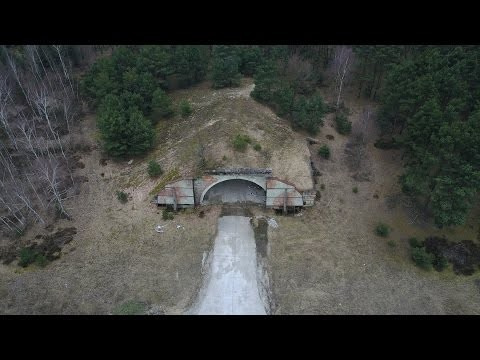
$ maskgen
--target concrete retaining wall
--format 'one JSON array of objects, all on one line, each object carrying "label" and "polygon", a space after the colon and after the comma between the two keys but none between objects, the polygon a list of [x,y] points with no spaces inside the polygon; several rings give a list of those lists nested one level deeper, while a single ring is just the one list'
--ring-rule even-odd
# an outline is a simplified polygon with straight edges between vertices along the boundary
[{"label": "concrete retaining wall", "polygon": [[217,173],[211,173],[196,179],[184,179],[168,184],[158,195],[156,200],[158,205],[171,205],[178,208],[195,206],[203,203],[204,195],[215,185],[225,181],[238,179],[248,181],[256,184],[266,191],[266,207],[279,208],[298,206],[313,206],[315,198],[315,191],[313,190],[300,193],[293,184],[284,181],[275,177],[271,177],[269,172],[267,171],[257,173],[239,174],[234,171],[227,173],[218,171]]}]

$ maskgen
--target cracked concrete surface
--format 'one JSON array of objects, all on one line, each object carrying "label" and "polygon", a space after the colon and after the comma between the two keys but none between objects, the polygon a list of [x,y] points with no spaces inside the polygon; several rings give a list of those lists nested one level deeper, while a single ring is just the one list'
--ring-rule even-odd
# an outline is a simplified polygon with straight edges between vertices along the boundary
[{"label": "cracked concrete surface", "polygon": [[200,293],[198,301],[192,312],[193,314],[230,315],[265,315],[266,311],[259,292],[259,284],[257,280],[257,269],[256,248],[254,234],[249,217],[241,216],[226,216],[219,218],[217,235],[215,242],[209,271],[203,288]]}]

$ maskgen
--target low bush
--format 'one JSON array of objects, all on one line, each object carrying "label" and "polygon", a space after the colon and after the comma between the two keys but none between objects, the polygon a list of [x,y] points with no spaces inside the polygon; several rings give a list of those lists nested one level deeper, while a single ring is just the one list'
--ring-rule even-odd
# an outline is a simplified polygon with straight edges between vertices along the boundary
[{"label": "low bush", "polygon": [[258,144],[255,144],[253,148],[255,149],[253,150],[260,151],[262,149],[261,145],[257,143]]},{"label": "low bush", "polygon": [[179,108],[180,106],[180,113],[182,117],[187,117],[192,113],[192,109],[190,103],[186,100],[182,100],[180,103]]},{"label": "low bush", "polygon": [[128,200],[128,194],[122,191],[116,191],[116,195],[118,200],[123,204],[127,202]]},{"label": "low bush", "polygon": [[321,184],[320,187],[321,190],[324,190],[325,188],[325,184]]},{"label": "low bush", "polygon": [[388,246],[392,248],[396,247],[396,242],[393,240],[389,240],[387,243]]},{"label": "low bush", "polygon": [[444,270],[448,267],[448,261],[446,257],[442,256],[435,256],[434,260],[433,261],[433,266],[435,270],[440,272]]},{"label": "low bush", "polygon": [[30,264],[34,262],[38,253],[34,250],[31,248],[26,247],[21,249],[19,254],[20,260],[19,259],[18,265],[22,267],[26,267]]},{"label": "low bush", "polygon": [[319,148],[318,153],[322,158],[329,159],[330,155],[330,150],[328,146],[327,145],[323,145]]},{"label": "low bush", "polygon": [[162,213],[162,219],[165,220],[173,220],[174,218],[174,213],[168,209],[164,209]]},{"label": "low bush", "polygon": [[339,134],[346,135],[351,133],[352,125],[352,123],[348,120],[346,115],[342,113],[337,113],[336,118],[335,116],[336,129]]},{"label": "low bush", "polygon": [[48,264],[48,261],[46,257],[35,249],[27,247],[25,247],[20,250],[19,256],[20,258],[18,265],[22,267],[26,267],[34,262],[37,266],[44,267]]},{"label": "low bush", "polygon": [[390,228],[386,224],[382,223],[380,223],[376,226],[375,231],[376,235],[383,237],[387,237],[388,236],[390,232]]},{"label": "low bush", "polygon": [[157,177],[163,174],[163,171],[160,165],[154,160],[150,160],[148,164],[148,168],[147,170],[150,177]]},{"label": "low bush", "polygon": [[374,144],[375,147],[381,149],[387,150],[392,149],[399,149],[401,146],[401,144],[396,141],[395,138],[388,139],[380,138]]},{"label": "low bush", "polygon": [[358,193],[358,188],[356,185],[355,187],[353,187],[352,191],[354,192],[352,193],[356,193],[354,194]]},{"label": "low bush", "polygon": [[424,247],[415,247],[411,249],[411,251],[412,259],[418,267],[419,267],[426,270],[430,270],[432,267],[434,259],[434,255],[432,254],[427,253]]},{"label": "low bush", "polygon": [[423,243],[416,238],[417,237],[413,237],[408,239],[410,247],[415,248],[423,247]]},{"label": "low bush", "polygon": [[247,135],[245,135],[237,134],[234,139],[233,142],[233,146],[236,151],[244,152],[251,141],[250,137]]},{"label": "low bush", "polygon": [[35,264],[38,266],[43,268],[44,267],[48,264],[48,261],[44,254],[37,254],[36,258],[35,259]]}]

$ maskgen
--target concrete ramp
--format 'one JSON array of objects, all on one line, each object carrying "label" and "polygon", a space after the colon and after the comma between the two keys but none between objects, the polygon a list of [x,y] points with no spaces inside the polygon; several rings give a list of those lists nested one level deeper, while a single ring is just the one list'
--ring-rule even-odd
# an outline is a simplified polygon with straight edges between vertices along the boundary
[{"label": "concrete ramp", "polygon": [[257,271],[256,248],[253,229],[249,218],[244,216],[226,216],[219,218],[218,231],[214,246],[213,255],[204,287],[200,292],[199,298],[192,312],[193,314],[228,315],[265,315],[266,311],[260,296],[259,287],[257,280]]}]

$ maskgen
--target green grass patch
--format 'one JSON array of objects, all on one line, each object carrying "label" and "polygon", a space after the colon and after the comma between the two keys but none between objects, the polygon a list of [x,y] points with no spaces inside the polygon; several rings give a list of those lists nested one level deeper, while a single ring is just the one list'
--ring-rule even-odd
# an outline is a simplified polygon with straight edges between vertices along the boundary
[{"label": "green grass patch", "polygon": [[175,168],[166,173],[152,190],[149,194],[154,195],[161,191],[165,186],[167,184],[179,178],[180,176],[179,169]]},{"label": "green grass patch", "polygon": [[140,315],[145,313],[146,309],[146,308],[145,304],[135,301],[129,301],[127,302],[119,305],[113,310],[113,314],[116,315]]},{"label": "green grass patch", "polygon": [[171,211],[167,209],[164,209],[162,213],[162,219],[165,220],[173,220],[174,218],[174,213]]}]

